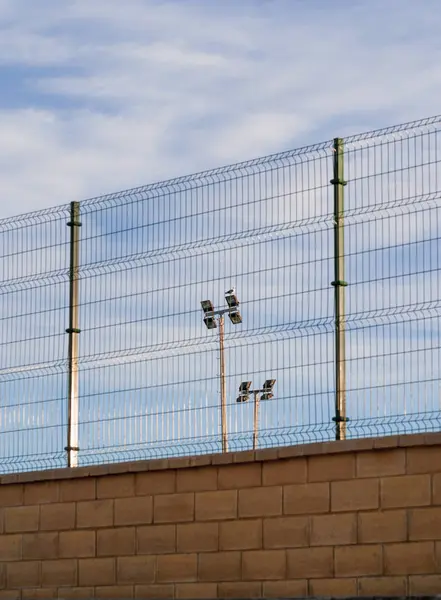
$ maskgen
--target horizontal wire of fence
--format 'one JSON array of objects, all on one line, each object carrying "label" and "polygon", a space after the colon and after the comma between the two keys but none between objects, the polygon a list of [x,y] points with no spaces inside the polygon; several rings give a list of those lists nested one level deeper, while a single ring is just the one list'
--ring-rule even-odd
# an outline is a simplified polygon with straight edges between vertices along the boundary
[{"label": "horizontal wire of fence", "polygon": [[[439,430],[441,423],[441,252],[441,116],[330,141],[197,174],[0,221],[0,472],[7,472],[299,444],[305,442]],[[205,313],[200,304],[207,299],[213,304]]]}]

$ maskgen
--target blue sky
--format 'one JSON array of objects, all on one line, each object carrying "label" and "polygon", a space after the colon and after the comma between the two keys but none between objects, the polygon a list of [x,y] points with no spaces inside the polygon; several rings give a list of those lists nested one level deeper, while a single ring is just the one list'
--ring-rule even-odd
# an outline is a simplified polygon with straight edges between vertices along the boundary
[{"label": "blue sky", "polygon": [[[0,177],[0,219],[283,150],[439,113],[441,90],[441,14],[438,1],[232,1],[168,2],[141,0],[0,0]],[[154,198],[142,191],[143,202],[128,207],[122,202],[105,212],[84,203],[81,260],[96,276],[81,281],[81,382],[82,440],[92,454],[97,447],[156,439],[166,445],[179,438],[178,427],[188,439],[210,433],[218,450],[218,374],[217,337],[203,328],[198,301],[206,296],[223,303],[223,291],[236,283],[243,303],[244,325],[226,330],[230,431],[250,431],[251,406],[235,407],[237,384],[248,377],[260,386],[266,376],[277,376],[277,402],[262,408],[262,425],[271,428],[295,427],[314,423],[317,437],[328,435],[333,407],[332,197],[331,150],[325,149],[315,163],[286,166],[286,178],[258,175],[239,188],[233,183]],[[380,220],[371,212],[373,205],[427,192],[439,195],[439,164],[422,167],[423,161],[441,155],[439,130],[414,156],[404,157],[399,142],[389,148],[393,159],[416,164],[419,178],[410,170],[403,179],[374,175],[375,154],[369,147],[347,155],[349,216],[347,231],[348,306],[353,318],[348,335],[348,378],[352,419],[405,413],[412,382],[429,380],[440,364],[439,322],[439,205],[430,213],[403,207]],[[48,287],[43,275],[67,265],[67,215],[60,211],[49,224],[6,234],[0,240],[5,255],[3,277],[32,277],[19,292],[3,296],[0,318],[5,322],[0,358],[5,378],[1,422],[10,428],[8,454],[57,454],[63,463],[66,380],[63,363],[66,355],[66,278],[56,273]],[[409,411],[439,411],[439,380],[417,387]],[[384,311],[389,324],[404,305],[424,306],[425,323],[417,322],[415,314],[399,316],[399,324],[380,328],[366,314]],[[137,269],[107,269],[94,263],[126,254],[141,255]],[[308,168],[318,189],[308,190]],[[185,216],[180,222],[160,223],[174,215]],[[165,416],[181,407],[183,418]],[[241,231],[260,229],[247,238]],[[98,353],[96,364],[86,357]],[[39,365],[38,377],[29,367]],[[437,304],[432,314],[427,303]]]},{"label": "blue sky", "polygon": [[0,217],[48,207],[268,153],[358,131],[438,113],[441,90],[441,17],[438,0],[374,0],[329,2],[322,0],[227,1],[75,0],[0,0],[0,177],[2,182]]}]

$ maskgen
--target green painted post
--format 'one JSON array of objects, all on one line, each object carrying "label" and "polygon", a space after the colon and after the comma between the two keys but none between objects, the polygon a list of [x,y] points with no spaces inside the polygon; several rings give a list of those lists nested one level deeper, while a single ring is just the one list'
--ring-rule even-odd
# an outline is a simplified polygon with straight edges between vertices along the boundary
[{"label": "green painted post", "polygon": [[344,179],[344,141],[340,138],[335,138],[333,148],[333,178],[330,183],[334,186],[334,280],[331,284],[334,288],[335,313],[335,415],[332,419],[335,423],[335,440],[344,440],[346,436],[346,424],[348,420],[346,416],[346,375],[345,352],[346,348],[345,329],[345,288],[347,284],[344,277],[344,187],[347,183]]}]

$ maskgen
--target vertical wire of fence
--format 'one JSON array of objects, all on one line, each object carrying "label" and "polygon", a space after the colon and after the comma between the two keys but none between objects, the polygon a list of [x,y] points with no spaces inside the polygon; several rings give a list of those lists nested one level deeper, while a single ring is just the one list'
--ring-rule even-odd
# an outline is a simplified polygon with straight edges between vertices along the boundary
[{"label": "vertical wire of fence", "polygon": [[[217,310],[226,307],[225,291],[235,287],[243,322],[234,324],[225,314],[226,431],[229,451],[252,449],[255,425],[253,401],[237,402],[239,385],[247,381],[260,390],[267,379],[276,379],[272,397],[259,402],[258,447],[289,445],[314,441],[435,430],[441,428],[440,275],[441,116],[323,143],[116,194],[76,203],[78,228],[72,233],[72,205],[0,221],[0,471],[6,472],[63,466],[88,464],[222,451],[218,329],[206,329],[200,302],[209,298]],[[78,382],[76,415],[69,412],[74,367]],[[72,276],[75,271],[78,299],[72,320]],[[76,234],[78,268],[72,271],[72,239]],[[68,435],[78,421],[78,437]],[[340,163],[336,171],[336,147]]]}]

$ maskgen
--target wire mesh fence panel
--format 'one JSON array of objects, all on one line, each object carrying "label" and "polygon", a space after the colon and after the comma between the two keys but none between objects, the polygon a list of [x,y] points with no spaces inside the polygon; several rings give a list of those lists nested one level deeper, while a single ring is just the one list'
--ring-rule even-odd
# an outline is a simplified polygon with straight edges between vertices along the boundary
[{"label": "wire mesh fence panel", "polygon": [[[95,463],[251,449],[256,439],[253,393],[246,402],[237,402],[240,383],[249,381],[251,390],[261,390],[266,379],[276,379],[271,400],[260,393],[257,448],[335,439],[338,398],[345,401],[344,436],[355,437],[436,430],[440,425],[440,261],[438,247],[440,231],[440,117],[341,139],[341,164],[347,185],[339,187],[342,214],[336,214],[335,143],[331,141],[120,193],[80,202],[78,338],[78,361],[68,361],[70,254],[69,207],[0,221],[1,274],[0,407],[0,468],[3,472],[66,465],[68,440],[68,373],[74,366],[79,368],[78,437],[80,466]],[[336,222],[343,228],[345,280],[339,293],[346,303],[344,315],[335,316]],[[217,311],[223,311],[225,376],[221,379],[221,327],[206,328],[202,300],[210,300]],[[230,320],[224,292],[233,288],[240,303],[241,322]],[[336,375],[342,355],[343,390],[336,394]],[[336,347],[336,318],[343,332]]]},{"label": "wire mesh fence panel", "polygon": [[0,464],[3,471],[44,468],[51,466],[64,466],[64,431],[67,411],[65,349],[68,301],[66,283],[68,279],[67,258],[69,247],[66,229],[67,213],[63,208],[52,212],[37,213],[17,219],[8,219],[0,222],[1,281],[0,286]]}]

